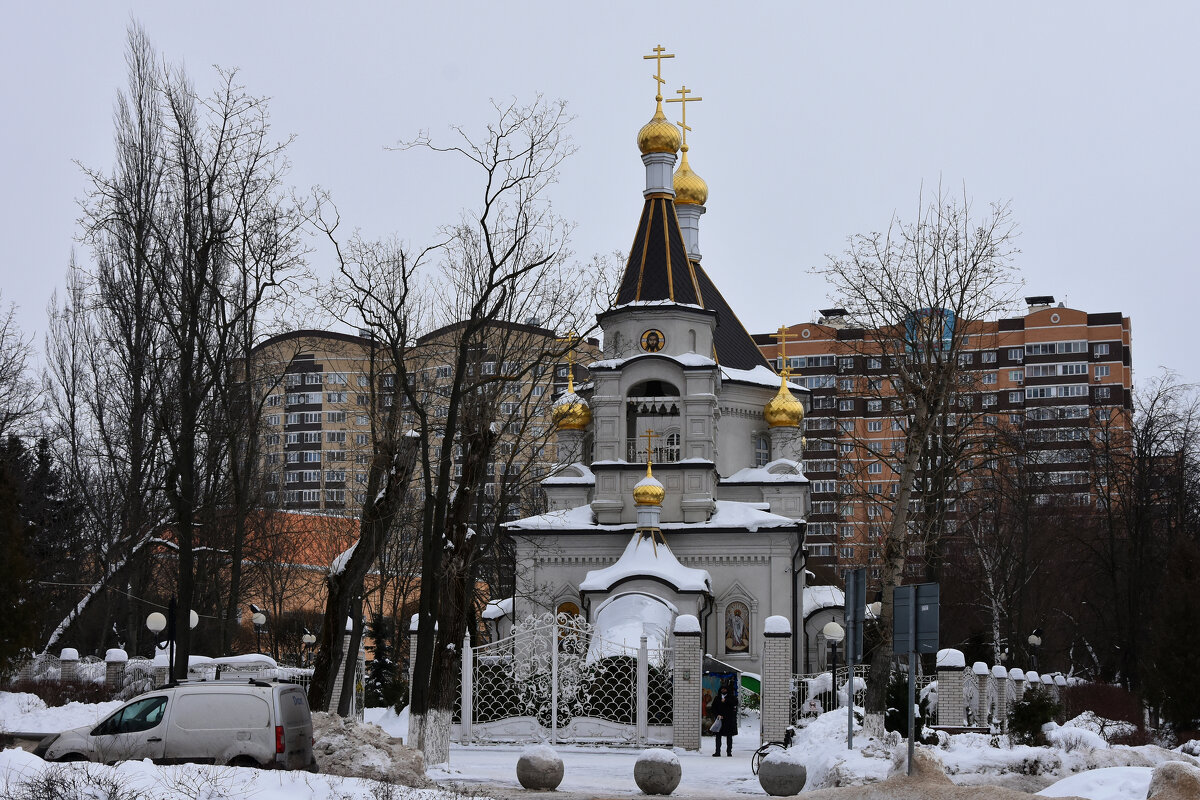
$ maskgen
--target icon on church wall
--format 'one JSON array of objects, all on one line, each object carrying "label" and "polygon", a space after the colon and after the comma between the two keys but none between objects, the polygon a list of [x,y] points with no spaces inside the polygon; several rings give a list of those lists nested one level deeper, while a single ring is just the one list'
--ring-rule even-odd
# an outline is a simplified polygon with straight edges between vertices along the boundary
[{"label": "icon on church wall", "polygon": [[731,653],[747,652],[749,648],[749,610],[745,603],[738,601],[734,601],[727,606],[725,616],[725,651]]},{"label": "icon on church wall", "polygon": [[665,337],[660,330],[652,329],[644,332],[641,338],[641,345],[644,350],[652,353],[659,352],[665,345]]}]

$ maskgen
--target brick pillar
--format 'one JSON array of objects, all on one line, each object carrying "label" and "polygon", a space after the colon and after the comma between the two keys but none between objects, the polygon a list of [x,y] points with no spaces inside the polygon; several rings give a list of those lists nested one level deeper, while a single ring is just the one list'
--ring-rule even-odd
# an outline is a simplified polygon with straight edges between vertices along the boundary
[{"label": "brick pillar", "polygon": [[78,676],[78,668],[79,658],[78,651],[73,648],[65,648],[61,651],[60,660],[60,681],[64,682],[75,681]]},{"label": "brick pillar", "polygon": [[168,681],[168,665],[156,665],[153,670],[153,686],[156,688],[165,685]]},{"label": "brick pillar", "polygon": [[25,657],[21,664],[18,675],[18,681],[23,684],[31,683],[34,679],[34,656],[27,652],[23,654]]},{"label": "brick pillar", "polygon": [[1014,667],[1009,672],[1009,678],[1012,682],[1014,691],[1013,691],[1014,700],[1021,700],[1025,691],[1026,680],[1024,671]]},{"label": "brick pillar", "polygon": [[106,652],[105,661],[105,686],[108,691],[115,692],[123,688],[125,668],[128,658],[127,653],[121,649],[110,649]]},{"label": "brick pillar", "polygon": [[964,680],[965,659],[961,651],[953,649],[942,649],[937,656],[938,696],[937,725],[956,727],[965,725]]},{"label": "brick pillar", "polygon": [[1008,674],[1003,666],[997,665],[992,667],[992,678],[996,693],[996,708],[995,712],[998,728],[1002,733],[1007,727]]},{"label": "brick pillar", "polygon": [[792,664],[791,655],[792,633],[790,622],[783,616],[771,616],[766,619],[764,626],[764,641],[762,659],[761,742],[782,741],[787,727],[791,723],[792,683]]},{"label": "brick pillar", "polygon": [[676,618],[674,626],[673,717],[673,746],[695,751],[700,749],[702,737],[701,718],[703,658],[700,625],[696,617],[691,615],[682,615]]},{"label": "brick pillar", "polygon": [[972,670],[976,677],[977,687],[976,707],[974,711],[974,718],[977,726],[986,726],[988,718],[988,695],[991,672],[985,662],[973,662]]}]

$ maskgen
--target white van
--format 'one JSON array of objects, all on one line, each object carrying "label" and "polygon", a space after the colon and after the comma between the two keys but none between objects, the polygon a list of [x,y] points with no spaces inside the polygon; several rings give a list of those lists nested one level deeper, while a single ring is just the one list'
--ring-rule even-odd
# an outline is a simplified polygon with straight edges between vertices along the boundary
[{"label": "white van", "polygon": [[183,683],[154,690],[135,698],[95,726],[77,728],[43,739],[34,753],[49,761],[91,761],[104,763],[147,758],[164,763],[192,762],[288,769],[316,769],[313,753],[313,731],[311,714],[304,689],[294,684],[250,680],[246,683],[211,681]]}]

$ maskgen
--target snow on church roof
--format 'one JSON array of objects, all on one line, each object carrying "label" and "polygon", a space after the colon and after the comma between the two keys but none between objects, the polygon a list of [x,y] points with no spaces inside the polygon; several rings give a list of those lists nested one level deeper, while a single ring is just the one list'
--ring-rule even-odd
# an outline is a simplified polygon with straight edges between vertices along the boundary
[{"label": "snow on church roof", "polygon": [[639,534],[634,534],[618,561],[603,569],[589,571],[579,587],[581,591],[606,591],[621,580],[638,577],[650,577],[665,581],[680,591],[711,592],[711,577],[707,570],[686,567],[681,564],[665,543],[657,543]]},{"label": "snow on church roof", "polygon": [[744,468],[721,480],[722,484],[735,483],[807,483],[808,479],[804,476],[799,463],[793,460],[781,458],[771,462],[762,467]]},{"label": "snow on church roof", "polygon": [[803,616],[806,620],[812,613],[825,608],[844,608],[845,603],[843,590],[835,586],[816,585],[805,587],[803,593]]},{"label": "snow on church roof", "polygon": [[[723,380],[773,387],[778,387],[780,383],[780,376],[770,368],[760,365],[748,370],[732,368],[727,366],[721,366]],[[789,390],[809,393],[808,389],[793,382],[788,381]]]},{"label": "snow on church roof", "polygon": [[[542,485],[595,485],[595,475],[589,467],[579,462],[575,462],[560,468],[558,472],[542,480]],[[567,474],[574,471],[579,475]]]},{"label": "snow on church roof", "polygon": [[709,367],[717,365],[713,359],[693,353],[684,353],[676,355],[661,353],[641,353],[630,357],[599,360],[588,365],[588,369],[616,369],[626,364],[640,359],[655,358],[665,359],[674,361],[685,367]]},{"label": "snow on church roof", "polygon": [[[756,533],[759,529],[795,527],[801,523],[795,520],[768,512],[769,504],[716,500],[716,512],[705,522],[695,523],[671,522],[661,523],[660,528],[665,531],[676,530],[741,529]],[[633,531],[637,523],[610,525],[597,525],[590,504],[573,508],[554,511],[507,523],[509,530],[579,530],[588,529],[601,532]]]}]

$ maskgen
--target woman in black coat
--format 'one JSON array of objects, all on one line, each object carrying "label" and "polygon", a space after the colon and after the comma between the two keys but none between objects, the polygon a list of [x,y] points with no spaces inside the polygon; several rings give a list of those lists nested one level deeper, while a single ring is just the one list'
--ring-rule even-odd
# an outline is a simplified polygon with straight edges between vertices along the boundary
[{"label": "woman in black coat", "polygon": [[709,708],[710,714],[715,720],[721,720],[720,730],[714,734],[716,741],[716,750],[713,755],[719,758],[721,747],[721,738],[726,736],[727,748],[727,756],[732,756],[732,739],[737,733],[737,702],[736,695],[723,685],[717,696],[711,702]]}]

